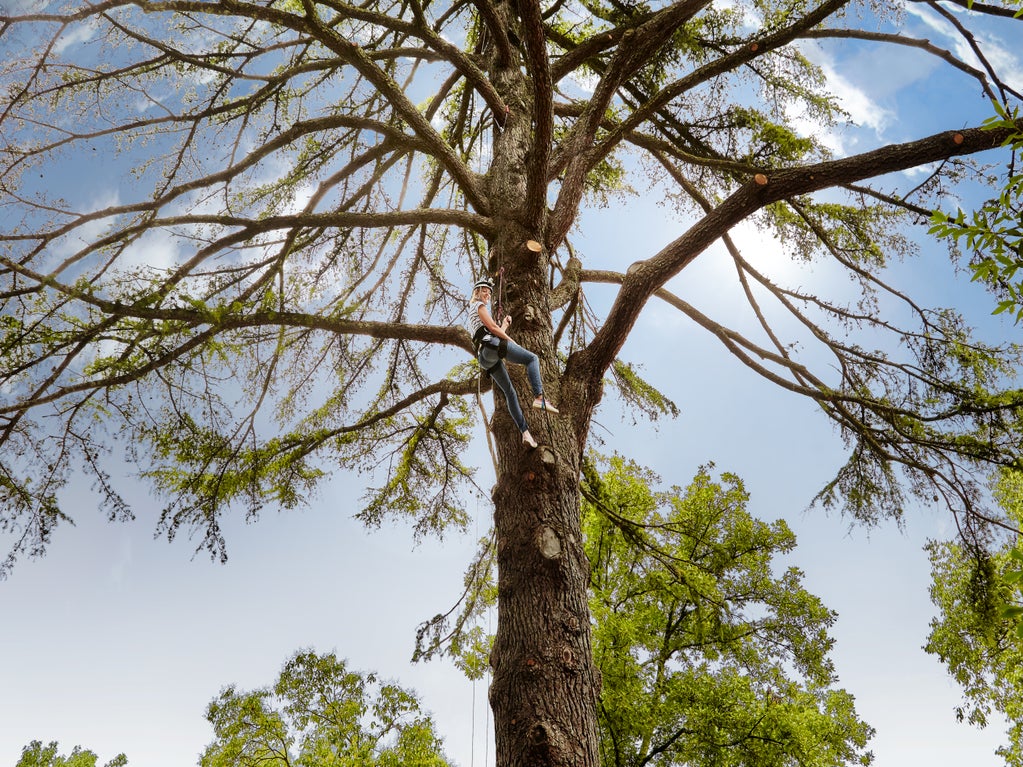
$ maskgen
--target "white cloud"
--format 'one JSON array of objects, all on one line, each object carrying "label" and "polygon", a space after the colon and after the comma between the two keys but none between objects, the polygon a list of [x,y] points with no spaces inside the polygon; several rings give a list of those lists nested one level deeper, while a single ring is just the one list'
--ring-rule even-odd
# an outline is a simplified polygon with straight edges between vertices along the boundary
[{"label": "white cloud", "polygon": [[992,36],[983,35],[980,44],[984,54],[994,69],[1005,82],[1015,87],[1023,82],[1023,59],[1018,55],[1019,47],[1010,47],[1003,45],[1001,40]]},{"label": "white cloud", "polygon": [[298,214],[304,211],[306,206],[312,198],[315,188],[312,184],[307,183],[296,189],[291,199],[283,212],[286,215]]},{"label": "white cloud", "polygon": [[880,135],[892,121],[894,116],[890,111],[884,108],[864,90],[828,65],[824,69],[827,79],[829,88],[835,96],[842,109],[848,113],[855,124],[871,129]]},{"label": "white cloud", "polygon": [[179,254],[178,238],[167,229],[155,229],[150,231],[126,250],[118,260],[118,267],[120,271],[128,271],[138,267],[143,267],[163,271],[169,270],[177,263]]},{"label": "white cloud", "polygon": [[565,79],[585,95],[592,95],[599,83],[600,79],[598,74],[582,72],[577,70],[568,75]]},{"label": "white cloud", "polygon": [[903,10],[910,16],[915,18],[920,21],[931,30],[939,33],[944,37],[953,42],[961,41],[960,35],[954,34],[954,28],[948,21],[936,15],[926,7],[914,2],[908,2],[903,4]]},{"label": "white cloud", "polygon": [[[983,64],[967,41],[949,21],[937,15],[919,3],[907,2],[903,5],[906,13],[920,22],[929,30],[938,34],[941,39],[933,42],[939,47],[947,46],[955,56],[967,64],[978,69],[983,69]],[[1018,83],[1023,77],[1023,62],[1017,53],[1019,47],[1017,43],[1007,44],[998,36],[978,25],[977,29],[970,29],[978,45],[989,62],[1004,80],[1010,83]]]},{"label": "white cloud", "polygon": [[[49,250],[49,255],[54,260],[48,268],[52,269],[55,276],[60,276],[65,269],[74,269],[74,265],[77,261],[76,256],[83,248],[94,242],[105,234],[111,224],[107,218],[97,218],[86,222],[55,241]],[[109,191],[96,197],[87,208],[87,212],[96,212],[115,206],[120,202],[116,191]]]},{"label": "white cloud", "polygon": [[747,4],[741,4],[735,0],[724,0],[723,2],[715,3],[715,9],[719,11],[730,11],[739,15],[739,30],[746,32],[751,32],[760,29],[763,25],[763,17],[754,8]]},{"label": "white cloud", "polygon": [[71,47],[80,43],[87,42],[95,37],[98,30],[98,25],[94,22],[87,22],[76,26],[72,26],[69,31],[61,35],[54,46],[54,53],[59,54]]},{"label": "white cloud", "polygon": [[[831,55],[816,43],[807,43],[802,48],[803,54],[812,62],[820,67],[826,78],[826,86],[838,105],[849,117],[850,122],[857,127],[868,129],[880,137],[896,117],[890,110],[882,106],[877,97],[839,71]],[[838,157],[850,154],[850,145],[855,142],[855,138],[838,131],[822,132],[818,123],[808,117],[790,113],[789,117],[798,131],[805,135],[814,135]]]}]

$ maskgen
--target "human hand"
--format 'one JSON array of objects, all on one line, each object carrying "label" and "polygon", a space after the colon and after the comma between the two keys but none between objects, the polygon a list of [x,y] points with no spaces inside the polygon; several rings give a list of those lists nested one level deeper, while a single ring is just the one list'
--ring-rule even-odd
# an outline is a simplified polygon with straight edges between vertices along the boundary
[{"label": "human hand", "polygon": [[505,332],[510,326],[513,318],[509,315],[503,319],[501,327]]}]

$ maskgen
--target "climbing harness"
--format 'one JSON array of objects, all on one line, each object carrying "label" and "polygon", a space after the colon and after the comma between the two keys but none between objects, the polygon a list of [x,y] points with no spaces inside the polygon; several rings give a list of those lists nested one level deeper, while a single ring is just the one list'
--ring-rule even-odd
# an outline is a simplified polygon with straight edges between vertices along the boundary
[{"label": "climbing harness", "polygon": [[[487,331],[486,327],[482,327],[476,331],[473,339],[474,351],[479,361],[481,348],[485,345],[497,349],[499,359],[505,359],[507,355],[507,349],[508,343],[507,339],[497,339]],[[497,340],[496,345],[490,342]],[[480,362],[482,368],[482,359]]]}]

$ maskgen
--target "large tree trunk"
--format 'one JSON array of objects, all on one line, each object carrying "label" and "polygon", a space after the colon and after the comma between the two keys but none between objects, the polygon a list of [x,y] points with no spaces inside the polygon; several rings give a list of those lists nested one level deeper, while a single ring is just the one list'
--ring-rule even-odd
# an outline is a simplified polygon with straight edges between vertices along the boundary
[{"label": "large tree trunk", "polygon": [[[529,408],[532,397],[521,366],[510,366],[530,428],[541,447],[528,451],[497,393],[495,430],[498,436],[499,474],[494,494],[498,571],[498,628],[492,656],[493,680],[490,697],[494,715],[497,767],[595,767],[599,766],[596,706],[600,680],[593,664],[588,603],[589,565],[582,548],[579,492],[580,446],[572,416],[580,404],[563,398],[548,313],[534,309],[544,304],[547,288],[545,281],[526,279],[528,288],[516,279],[511,280],[512,310],[520,327],[513,337],[540,355],[545,391],[563,412],[553,416]],[[533,275],[544,266],[520,246],[517,267],[505,273]]]},{"label": "large tree trunk", "polygon": [[[563,386],[553,343],[550,313],[545,308],[548,297],[547,260],[524,246],[520,240],[517,246],[495,250],[495,258],[505,270],[503,300],[514,321],[509,331],[518,343],[540,354],[545,393],[562,409],[558,416],[531,409],[532,395],[521,365],[508,365],[531,431],[541,447],[527,450],[496,389],[493,428],[497,438],[499,460],[498,479],[493,498],[498,560],[498,627],[491,659],[493,679],[490,695],[494,715],[497,767],[597,767],[599,763],[596,709],[599,681],[593,662],[588,604],[589,566],[582,547],[579,490],[582,442],[575,414],[591,411],[576,393]],[[518,223],[508,222],[507,231],[519,232]]]},{"label": "large tree trunk", "polygon": [[499,573],[498,628],[492,656],[493,682],[490,693],[495,722],[497,767],[595,767],[599,764],[596,713],[599,682],[593,663],[587,596],[589,573],[581,542],[578,493],[578,452],[565,426],[552,424],[554,450],[549,449],[550,434],[544,424],[537,428],[541,449],[525,453],[515,434],[504,439],[501,475],[494,494]]},{"label": "large tree trunk", "polygon": [[[490,697],[495,723],[497,767],[599,767],[599,749],[596,710],[599,682],[592,658],[588,598],[589,566],[582,547],[579,492],[581,433],[571,414],[591,411],[580,402],[562,401],[560,371],[551,334],[549,258],[526,246],[528,239],[543,242],[543,220],[529,220],[525,198],[533,141],[533,90],[518,63],[491,57],[491,74],[510,111],[501,130],[495,132],[487,185],[497,229],[488,266],[493,274],[503,269],[501,303],[514,319],[509,332],[518,343],[540,355],[545,391],[563,412],[555,417],[530,408],[532,396],[521,366],[509,365],[531,431],[542,447],[532,451],[525,448],[499,393],[495,393],[494,431],[497,436],[499,460],[498,479],[493,498],[498,558],[498,627],[491,659],[493,675]],[[511,26],[515,16],[503,5]]]}]

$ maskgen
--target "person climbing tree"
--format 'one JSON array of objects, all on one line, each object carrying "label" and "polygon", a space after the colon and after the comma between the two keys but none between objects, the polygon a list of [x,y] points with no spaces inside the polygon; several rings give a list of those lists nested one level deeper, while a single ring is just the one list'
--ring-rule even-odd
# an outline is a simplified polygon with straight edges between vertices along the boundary
[{"label": "person climbing tree", "polygon": [[551,413],[559,412],[544,396],[537,355],[515,343],[507,332],[512,320],[510,315],[504,317],[500,325],[493,318],[488,307],[493,293],[493,283],[485,277],[474,284],[470,300],[468,326],[481,368],[488,373],[504,395],[509,413],[521,432],[523,443],[533,449],[539,445],[530,433],[519,403],[516,391],[510,379],[504,360],[525,365],[528,380],[534,395],[533,407]]}]

